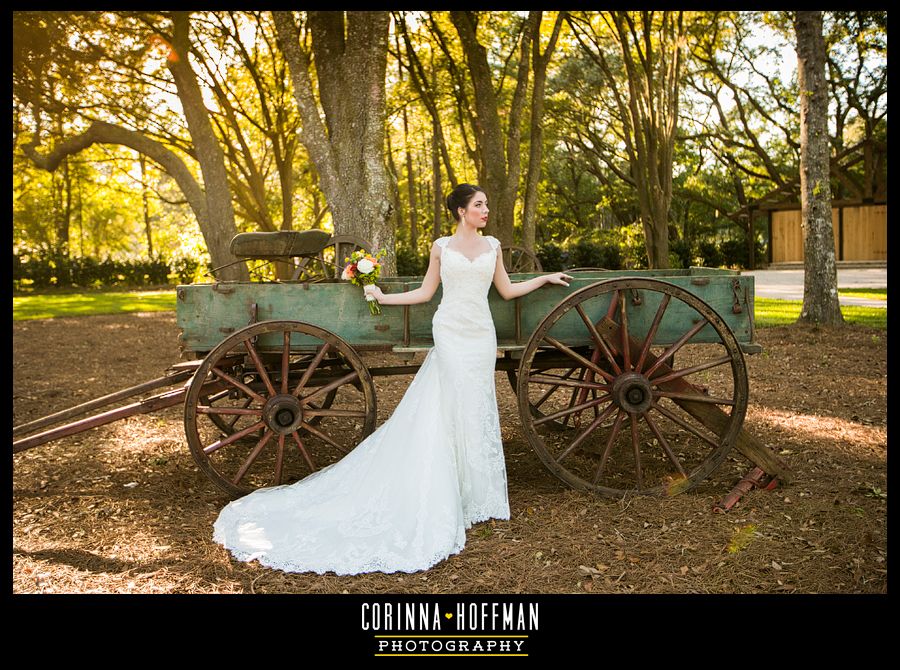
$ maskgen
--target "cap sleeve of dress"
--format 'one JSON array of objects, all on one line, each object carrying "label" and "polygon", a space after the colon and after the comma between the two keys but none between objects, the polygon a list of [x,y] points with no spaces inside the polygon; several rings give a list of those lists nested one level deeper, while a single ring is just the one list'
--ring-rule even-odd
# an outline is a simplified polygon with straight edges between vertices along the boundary
[{"label": "cap sleeve of dress", "polygon": [[500,242],[496,237],[492,236],[487,236],[487,238],[493,249],[496,249],[500,247]]},{"label": "cap sleeve of dress", "polygon": [[449,241],[449,237],[441,237],[435,240],[435,244],[436,244],[442,249],[446,247]]}]

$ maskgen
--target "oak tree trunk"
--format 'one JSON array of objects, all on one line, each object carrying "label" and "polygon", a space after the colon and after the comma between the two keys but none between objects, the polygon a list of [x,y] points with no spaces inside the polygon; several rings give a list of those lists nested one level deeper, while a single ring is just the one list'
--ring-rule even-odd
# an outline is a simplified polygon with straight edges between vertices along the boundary
[{"label": "oak tree trunk", "polygon": [[138,153],[138,157],[141,176],[141,191],[144,228],[147,244],[148,258],[154,258],[152,235],[151,219],[149,211],[149,198],[147,182],[146,157],[142,153]]},{"label": "oak tree trunk", "polygon": [[[388,12],[307,12],[313,54],[306,52],[300,42],[294,12],[273,12],[278,42],[288,64],[302,122],[300,137],[319,175],[321,187],[331,211],[335,235],[352,234],[368,240],[375,251],[383,248],[387,253],[382,272],[386,275],[395,274],[395,232],[391,222],[392,206],[389,176],[384,163],[385,128],[385,80],[390,16]],[[318,99],[312,82],[311,69],[314,60]]]},{"label": "oak tree trunk", "polygon": [[[173,41],[174,57],[167,60],[167,64],[172,74],[201,170],[204,184],[204,195],[211,236],[204,235],[214,268],[237,260],[230,252],[230,243],[233,236],[237,234],[231,192],[222,148],[215,135],[196,75],[191,66],[188,57],[190,46],[189,38],[190,18],[188,12],[173,12]],[[249,280],[249,273],[245,264],[237,263],[216,271],[216,278],[228,280]]]},{"label": "oak tree trunk", "polygon": [[[500,120],[500,106],[493,84],[486,48],[477,40],[477,19],[474,12],[452,11],[451,18],[459,36],[469,70],[475,97],[475,135],[482,159],[479,169],[479,182],[488,195],[491,213],[485,232],[494,235],[505,245],[512,245],[515,202],[521,170],[519,154],[520,148],[520,123],[529,73],[528,50],[531,35],[527,30],[523,31],[520,44],[520,55],[515,88],[508,112],[508,123],[505,135]],[[530,12],[529,21],[533,21],[534,12]]]},{"label": "oak tree trunk", "polygon": [[410,147],[408,128],[408,115],[405,107],[403,113],[404,142],[406,149],[406,167],[408,198],[410,214],[409,222],[410,230],[410,244],[412,249],[416,254],[418,251],[418,236],[419,232],[418,217],[418,206],[416,188],[416,180],[412,154]]},{"label": "oak tree trunk", "polygon": [[548,46],[542,54],[540,47],[540,31],[542,12],[536,12],[536,19],[531,23],[532,37],[532,66],[534,71],[531,104],[529,157],[523,208],[523,230],[522,245],[530,251],[534,252],[536,224],[535,218],[537,209],[538,189],[541,177],[541,165],[543,153],[543,130],[544,98],[548,65],[555,47],[564,16],[564,11],[558,14]]},{"label": "oak tree trunk", "polygon": [[795,20],[798,63],[798,81],[800,93],[800,160],[802,227],[804,244],[804,299],[799,321],[828,325],[841,325],[843,320],[837,293],[837,278],[831,209],[830,170],[830,151],[828,129],[828,93],[825,69],[826,48],[822,32],[822,11],[797,11]]},{"label": "oak tree trunk", "polygon": [[439,120],[433,120],[433,126],[431,150],[432,162],[433,204],[432,240],[436,240],[442,236],[442,232],[445,208],[443,193],[441,166],[439,150]]}]

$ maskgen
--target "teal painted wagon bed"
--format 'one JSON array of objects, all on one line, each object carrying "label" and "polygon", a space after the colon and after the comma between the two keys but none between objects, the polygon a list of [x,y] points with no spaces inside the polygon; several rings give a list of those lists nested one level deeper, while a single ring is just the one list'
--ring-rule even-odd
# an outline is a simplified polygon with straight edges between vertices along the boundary
[{"label": "teal painted wagon bed", "polygon": [[[684,270],[636,271],[575,270],[569,287],[549,285],[513,301],[504,301],[492,287],[488,298],[498,338],[497,371],[504,372],[517,396],[522,431],[544,465],[569,486],[611,497],[631,493],[669,495],[693,488],[711,474],[735,447],[768,473],[787,479],[790,473],[773,452],[742,428],[749,395],[744,353],[758,353],[753,324],[754,278],[729,270],[692,268]],[[190,448],[198,464],[220,488],[236,496],[258,487],[292,482],[343,457],[377,426],[377,380],[384,375],[415,373],[417,354],[432,347],[431,321],[441,297],[440,290],[427,305],[383,306],[381,316],[370,315],[359,287],[335,279],[313,282],[220,282],[177,287],[177,318],[184,355],[200,361],[185,395],[185,428]],[[423,277],[384,277],[378,283],[386,293],[418,288]],[[384,365],[382,353],[399,354],[403,365]],[[511,274],[512,281],[526,280],[535,274]]]}]

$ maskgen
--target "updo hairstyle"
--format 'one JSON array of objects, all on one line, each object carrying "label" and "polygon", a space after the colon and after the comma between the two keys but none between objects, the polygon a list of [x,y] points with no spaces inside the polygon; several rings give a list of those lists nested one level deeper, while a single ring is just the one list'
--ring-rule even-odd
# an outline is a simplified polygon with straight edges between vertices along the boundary
[{"label": "updo hairstyle", "polygon": [[446,205],[454,221],[460,221],[457,212],[458,208],[466,208],[475,195],[480,192],[486,193],[480,186],[466,183],[461,183],[447,196]]}]

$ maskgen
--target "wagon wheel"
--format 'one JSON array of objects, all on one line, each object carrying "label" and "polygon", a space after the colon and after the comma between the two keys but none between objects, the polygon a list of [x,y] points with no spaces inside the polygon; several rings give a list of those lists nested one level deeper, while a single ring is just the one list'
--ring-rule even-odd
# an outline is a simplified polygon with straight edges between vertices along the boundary
[{"label": "wagon wheel", "polygon": [[349,257],[352,252],[359,250],[363,250],[374,253],[371,243],[363,238],[353,235],[336,235],[331,238],[328,243],[319,254],[318,259],[319,263],[323,267],[327,277],[339,279],[345,265],[345,258]]},{"label": "wagon wheel", "polygon": [[607,272],[611,271],[605,268],[595,267],[576,267],[567,269],[564,271],[568,273],[577,272]]},{"label": "wagon wheel", "polygon": [[[209,395],[202,394],[200,398],[200,404],[211,407],[222,407],[227,408],[236,406],[245,409],[249,407],[253,399],[236,387],[218,391]],[[242,415],[238,414],[222,414],[211,412],[206,415],[219,429],[225,437],[238,431],[237,425]],[[230,373],[248,386],[264,384],[255,369],[249,371],[235,367]],[[337,389],[331,389],[324,398],[320,407],[325,408],[331,407],[337,394]],[[321,365],[327,365],[332,362],[341,365],[341,357],[330,351]],[[292,367],[302,366],[314,358],[314,354],[305,354],[296,361],[292,363]],[[321,420],[322,416],[314,416],[307,422],[316,426]]]},{"label": "wagon wheel", "polygon": [[[185,401],[185,432],[194,459],[214,483],[232,496],[239,496],[261,487],[290,483],[339,460],[374,430],[376,416],[375,390],[372,378],[356,351],[341,338],[328,331],[306,323],[291,321],[264,321],[249,326],[229,336],[207,355],[192,378]],[[220,427],[227,420],[227,431]]]},{"label": "wagon wheel", "polygon": [[[735,441],[746,414],[748,387],[745,363],[738,342],[722,318],[705,302],[682,288],[654,279],[630,278],[598,282],[569,295],[538,325],[527,345],[519,369],[518,399],[520,416],[527,438],[541,460],[555,475],[573,487],[617,498],[627,493],[671,495],[693,488],[723,462]],[[568,361],[554,370],[540,364],[541,359],[562,354]],[[574,430],[544,430],[565,417]],[[673,353],[678,352],[679,368],[670,366]],[[533,408],[538,407],[542,416],[534,417]],[[588,356],[578,346],[586,343]]]},{"label": "wagon wheel", "polygon": [[502,246],[501,251],[506,269],[510,273],[533,272],[542,272],[542,266],[539,260],[535,254],[524,247],[518,246]]},{"label": "wagon wheel", "polygon": [[[566,356],[550,351],[543,351],[538,353],[536,359],[532,362],[531,374],[539,374],[546,370],[558,369],[558,374],[565,379],[583,380],[586,368],[570,364],[574,362]],[[542,421],[540,425],[555,431],[571,430],[575,427],[572,413],[561,417]],[[541,410],[541,406],[552,393],[547,393],[536,399],[529,399],[529,408],[532,418],[540,420],[547,415]],[[507,369],[506,374],[514,392],[518,392],[518,374],[517,370]],[[568,389],[570,406],[574,404],[579,390],[577,386]],[[591,357],[591,351],[589,347],[575,347],[574,350],[582,356]],[[604,359],[597,363],[608,370],[608,364]],[[591,394],[596,397],[595,389]]]}]

